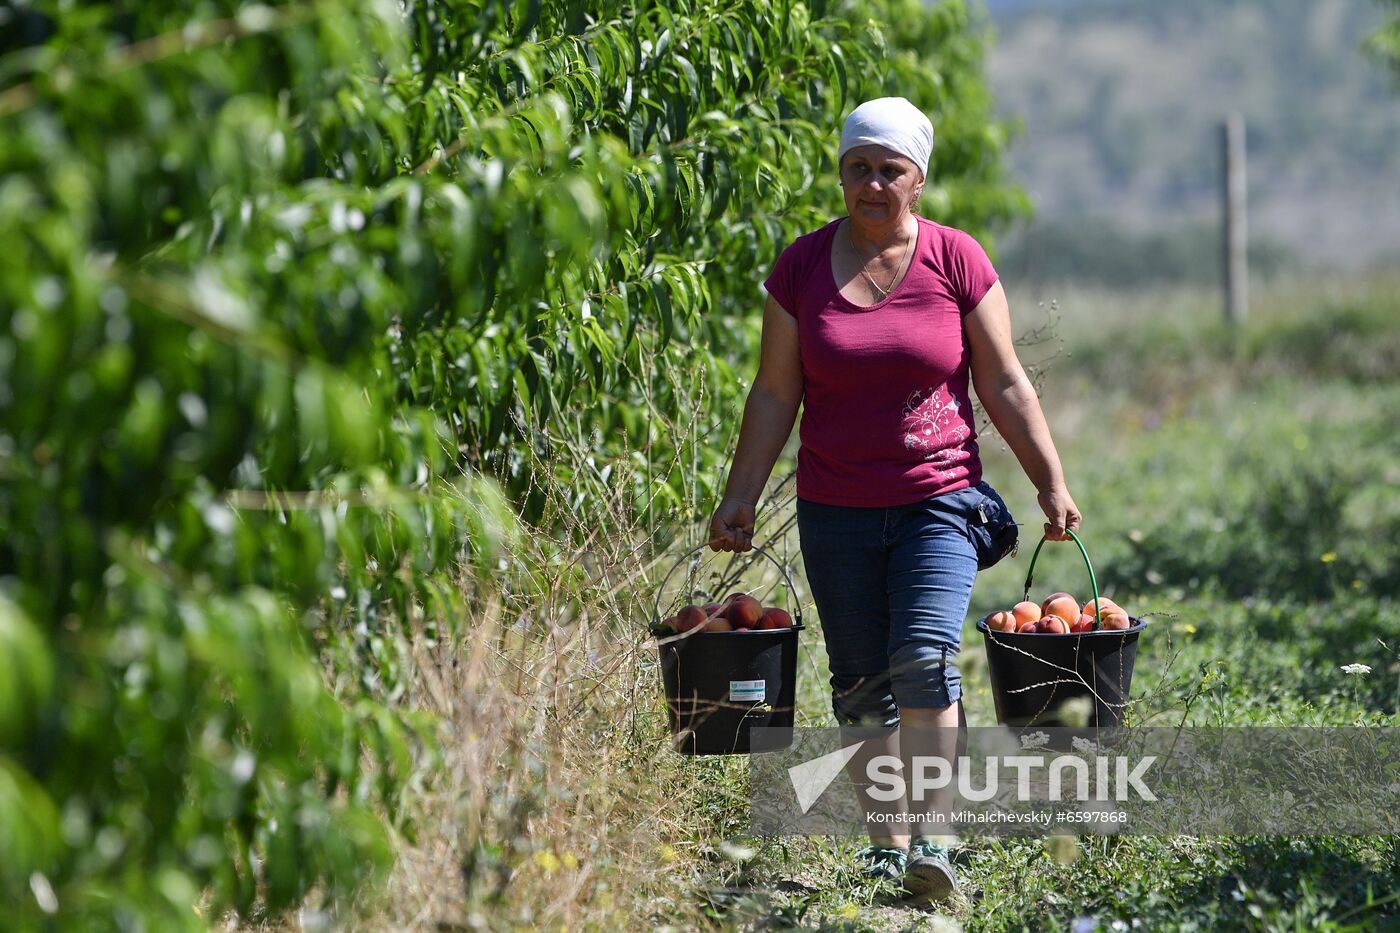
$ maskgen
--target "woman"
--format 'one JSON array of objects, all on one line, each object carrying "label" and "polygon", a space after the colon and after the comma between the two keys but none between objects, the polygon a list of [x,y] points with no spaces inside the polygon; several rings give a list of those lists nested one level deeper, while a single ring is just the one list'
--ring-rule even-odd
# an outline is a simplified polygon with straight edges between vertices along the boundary
[{"label": "woman", "polygon": [[[999,495],[982,480],[968,384],[1038,491],[1048,538],[1062,540],[1081,523],[1038,400],[1014,352],[1006,295],[986,254],[970,235],[914,215],[933,145],[933,129],[925,115],[904,98],[881,98],[856,107],[843,126],[838,161],[847,215],[799,238],[781,253],[768,280],[759,371],[751,388],[725,493],[710,522],[710,547],[741,552],[751,548],[757,502],[803,404],[797,474],[797,511],[800,546],[829,656],[834,711],[843,731],[874,726],[878,730],[847,766],[853,781],[864,786],[866,761],[879,754],[913,755],[954,757],[959,730],[965,728],[956,658],[976,571],[995,562],[1014,541],[1015,527]],[[881,804],[862,794],[868,811],[904,811],[902,823],[868,818],[872,845],[861,853],[871,876],[898,878],[912,894],[943,898],[956,890],[956,877],[934,835],[949,831],[929,813],[948,811],[947,797],[920,805],[915,822],[902,804]],[[890,825],[912,827],[912,836],[889,832]]]}]

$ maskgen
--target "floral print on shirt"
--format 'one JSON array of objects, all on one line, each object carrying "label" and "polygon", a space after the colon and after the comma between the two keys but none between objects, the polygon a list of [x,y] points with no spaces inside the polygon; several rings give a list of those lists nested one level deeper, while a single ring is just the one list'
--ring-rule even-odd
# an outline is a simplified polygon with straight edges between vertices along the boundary
[{"label": "floral print on shirt", "polygon": [[923,460],[941,467],[966,458],[964,447],[972,436],[972,431],[958,402],[944,384],[933,388],[912,393],[904,407],[902,427],[904,434],[903,442],[906,449],[920,452]]}]

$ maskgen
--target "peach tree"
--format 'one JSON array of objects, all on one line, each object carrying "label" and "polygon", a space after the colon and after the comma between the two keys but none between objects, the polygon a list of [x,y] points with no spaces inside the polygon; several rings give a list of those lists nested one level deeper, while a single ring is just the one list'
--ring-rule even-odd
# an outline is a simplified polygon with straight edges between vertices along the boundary
[{"label": "peach tree", "polygon": [[839,208],[830,159],[841,117],[859,98],[899,92],[927,108],[940,131],[925,212],[979,232],[1024,206],[1000,174],[1003,128],[994,121],[980,73],[981,44],[960,2],[565,3],[446,0],[59,4],[42,1],[0,9],[0,677],[0,898],[20,926],[202,927],[222,910],[284,909],[314,889],[342,897],[392,859],[389,827],[411,834],[413,782],[430,778],[441,736],[404,701],[407,634],[448,646],[522,525],[543,519],[542,484],[569,484],[580,512],[603,511],[613,462],[684,457],[688,470],[662,479],[631,471],[625,498],[661,523],[696,518],[712,496],[725,446],[687,444],[663,426],[695,401],[694,379],[711,387],[698,403],[708,424],[733,424],[756,350],[760,281],[780,247]]}]

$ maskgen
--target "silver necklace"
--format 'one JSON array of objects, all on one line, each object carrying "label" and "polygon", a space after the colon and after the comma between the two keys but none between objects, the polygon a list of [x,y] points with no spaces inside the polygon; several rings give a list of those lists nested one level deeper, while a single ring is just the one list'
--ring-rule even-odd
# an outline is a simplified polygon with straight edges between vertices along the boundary
[{"label": "silver necklace", "polygon": [[907,260],[914,238],[910,237],[906,241],[905,250],[888,287],[883,289],[873,278],[866,269],[865,265],[869,261],[855,244],[848,223],[847,232],[847,238],[852,248],[863,261],[861,271],[866,279],[882,298],[887,298],[892,292]]}]

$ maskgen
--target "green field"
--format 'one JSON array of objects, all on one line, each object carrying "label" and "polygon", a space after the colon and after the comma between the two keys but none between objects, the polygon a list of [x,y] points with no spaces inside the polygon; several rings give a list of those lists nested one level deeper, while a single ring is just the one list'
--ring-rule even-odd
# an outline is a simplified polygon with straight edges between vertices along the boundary
[{"label": "green field", "polygon": [[[1400,359],[1400,295],[1389,281],[1326,288],[1315,284],[1261,296],[1251,323],[1233,340],[1218,323],[1212,295],[1161,295],[1129,303],[1108,295],[1068,297],[1056,308],[1058,337],[1023,349],[1028,361],[1049,356],[1043,397],[1084,523],[1083,536],[1106,592],[1153,622],[1142,638],[1134,689],[1133,719],[1150,724],[1245,725],[1400,725],[1400,435],[1400,385],[1392,379]],[[864,841],[801,838],[767,841],[742,836],[745,762],[704,760],[686,769],[715,802],[710,824],[682,837],[688,845],[713,855],[693,881],[717,923],[743,928],[790,922],[849,929],[947,929],[949,917],[968,931],[1081,928],[1171,930],[1369,930],[1400,927],[1400,845],[1392,838],[1092,838],[1061,849],[1036,840],[970,840],[962,859],[967,901],[935,911],[901,907],[891,890],[852,878],[852,855]],[[798,723],[831,726],[824,656],[815,630],[804,637]],[[1034,543],[1040,522],[1031,489],[1008,453],[987,442],[987,476],[1000,488]],[[971,618],[1018,600],[1029,552],[984,573],[975,592]],[[980,636],[968,625],[963,659],[971,724],[995,722]],[[1036,577],[1045,588],[1087,589],[1078,555],[1048,548]],[[714,846],[717,831],[754,853],[738,862]],[[1024,326],[1050,311],[1022,301],[1015,314]],[[1367,663],[1373,673],[1362,678],[1341,672],[1346,663]]]}]

